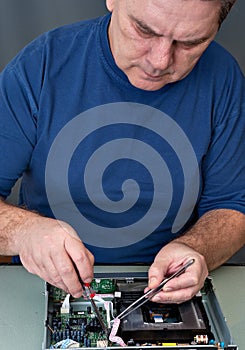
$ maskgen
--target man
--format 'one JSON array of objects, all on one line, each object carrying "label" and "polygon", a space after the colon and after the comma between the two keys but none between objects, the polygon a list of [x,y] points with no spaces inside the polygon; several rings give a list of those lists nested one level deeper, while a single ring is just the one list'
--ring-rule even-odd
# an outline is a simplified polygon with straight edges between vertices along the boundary
[{"label": "man", "polygon": [[[201,288],[209,270],[216,268],[236,252],[245,243],[244,168],[244,77],[230,55],[213,41],[222,21],[235,1],[171,0],[107,0],[107,6],[112,15],[58,29],[39,38],[20,53],[6,68],[1,77],[0,113],[1,117],[0,140],[1,157],[0,186],[2,199],[0,208],[1,254],[18,255],[26,269],[78,298],[83,293],[74,265],[85,283],[92,280],[94,259],[99,263],[149,263],[149,288],[153,288],[167,275],[173,272],[191,258],[196,260],[185,274],[170,282],[154,299],[163,302],[182,302],[190,298]],[[9,206],[4,201],[17,178],[22,175],[21,203],[25,209]]]}]

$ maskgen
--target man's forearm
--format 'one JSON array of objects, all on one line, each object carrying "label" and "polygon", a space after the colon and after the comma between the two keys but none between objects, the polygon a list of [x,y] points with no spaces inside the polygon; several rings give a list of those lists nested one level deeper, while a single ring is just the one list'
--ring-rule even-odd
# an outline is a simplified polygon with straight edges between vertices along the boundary
[{"label": "man's forearm", "polygon": [[8,204],[1,199],[0,200],[0,255],[18,255],[18,246],[17,242],[20,238],[21,235],[26,228],[26,222],[37,217],[38,215],[29,211]]},{"label": "man's forearm", "polygon": [[227,260],[245,244],[245,215],[237,211],[226,209],[218,209],[209,212],[202,216],[193,227],[182,236],[173,241],[176,242],[180,242],[185,244],[196,250],[205,257],[207,265],[210,270],[214,269],[222,264]]}]

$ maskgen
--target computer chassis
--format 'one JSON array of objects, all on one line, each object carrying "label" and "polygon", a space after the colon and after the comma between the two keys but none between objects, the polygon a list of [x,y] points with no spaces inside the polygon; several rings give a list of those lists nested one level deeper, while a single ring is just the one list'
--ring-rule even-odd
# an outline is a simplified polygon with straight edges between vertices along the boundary
[{"label": "computer chassis", "polygon": [[[160,304],[149,301],[122,320],[117,334],[124,342],[128,349],[176,349],[183,350],[190,349],[195,350],[199,349],[206,350],[214,349],[225,350],[238,350],[238,346],[234,344],[226,322],[215,294],[211,278],[207,278],[204,286],[198,295],[189,301],[181,304]],[[46,305],[46,314],[43,346],[43,350],[50,349],[68,349],[72,348],[83,349],[108,349],[115,350],[122,347],[118,344],[110,341],[101,326],[92,308],[89,300],[83,297],[76,299],[69,297],[69,305],[64,305],[64,301],[67,297],[66,293],[48,284],[45,291]],[[103,317],[105,323],[110,327],[111,321],[142,294],[147,284],[147,268],[142,266],[134,267],[130,266],[118,267],[98,266],[95,270],[95,277],[91,285],[97,296],[94,300]]]}]

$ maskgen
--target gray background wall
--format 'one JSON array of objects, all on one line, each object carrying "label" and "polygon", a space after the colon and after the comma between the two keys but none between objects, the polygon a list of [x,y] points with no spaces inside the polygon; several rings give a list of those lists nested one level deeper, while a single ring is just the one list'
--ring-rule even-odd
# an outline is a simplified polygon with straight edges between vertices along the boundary
[{"label": "gray background wall", "polygon": [[[101,15],[106,13],[105,0],[0,0],[0,72],[10,59],[15,56],[18,51],[38,35],[48,30],[61,25]],[[245,0],[238,0],[229,16],[224,23],[217,37],[218,41],[230,51],[237,59],[244,73],[245,73],[245,47],[244,43],[245,23]],[[232,263],[245,263],[245,248],[229,261]],[[9,201],[16,201],[16,187]]]},{"label": "gray background wall", "polygon": [[11,58],[24,46],[38,35],[48,30],[61,25],[70,23],[85,19],[99,16],[106,13],[105,0],[0,0],[0,70],[4,67]]}]

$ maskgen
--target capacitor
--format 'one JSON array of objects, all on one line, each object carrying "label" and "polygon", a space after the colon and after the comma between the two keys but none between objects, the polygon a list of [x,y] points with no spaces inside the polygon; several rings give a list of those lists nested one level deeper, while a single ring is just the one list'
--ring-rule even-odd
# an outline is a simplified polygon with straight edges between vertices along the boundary
[{"label": "capacitor", "polygon": [[77,340],[80,344],[81,342],[81,337],[82,339],[81,331],[77,331]]},{"label": "capacitor", "polygon": [[135,343],[133,339],[130,339],[127,343],[128,346],[135,346]]},{"label": "capacitor", "polygon": [[206,335],[196,335],[194,338],[195,342],[198,344],[208,344],[208,336]]},{"label": "capacitor", "polygon": [[84,347],[88,347],[87,344],[87,337],[84,337]]}]

